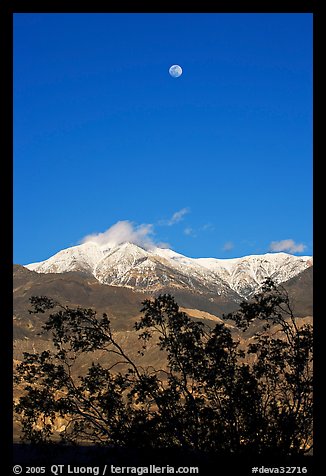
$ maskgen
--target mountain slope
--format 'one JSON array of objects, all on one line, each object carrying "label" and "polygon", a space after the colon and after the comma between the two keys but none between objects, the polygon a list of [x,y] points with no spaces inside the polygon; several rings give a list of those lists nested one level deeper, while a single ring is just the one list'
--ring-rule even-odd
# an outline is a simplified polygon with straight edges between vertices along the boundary
[{"label": "mountain slope", "polygon": [[294,314],[299,317],[313,316],[313,267],[310,267],[305,270],[287,281],[283,285],[289,295],[291,304],[293,308]]},{"label": "mountain slope", "polygon": [[99,246],[94,243],[86,243],[81,245],[68,248],[60,251],[48,259],[44,261],[30,264],[25,267],[40,273],[61,273],[71,271],[79,271],[88,272],[92,274],[94,269],[97,264],[104,256],[103,251]]},{"label": "mountain slope", "polygon": [[238,258],[227,260],[204,258],[198,260],[201,264],[209,269],[215,270],[230,286],[234,290],[239,293],[242,297],[248,297],[255,293],[260,287],[263,281],[268,277],[272,278],[275,282],[280,283],[288,280],[312,265],[312,258],[307,256],[302,256],[298,257],[285,253],[266,253],[268,254],[246,256],[242,258]]},{"label": "mountain slope", "polygon": [[[172,292],[177,303],[195,318],[204,319],[208,324],[213,323],[224,314],[236,310],[239,305],[239,296],[235,294],[236,299],[232,299],[232,294],[217,296],[212,293],[202,294],[184,289],[173,289],[164,288],[154,293],[140,293],[130,288],[106,285],[100,283],[92,276],[79,272],[53,273],[38,273],[27,269],[19,265],[15,265],[13,271],[14,336],[15,344],[15,355],[28,348],[39,339],[43,340],[42,336],[36,336],[44,322],[44,316],[40,314],[36,316],[29,315],[28,310],[30,308],[29,297],[45,295],[57,300],[64,305],[75,307],[79,306],[94,309],[100,314],[106,311],[115,330],[123,332],[132,330],[134,322],[139,319],[143,300],[163,292]],[[312,273],[312,266],[284,283],[283,285],[289,293],[295,314],[299,317],[313,316]]]}]

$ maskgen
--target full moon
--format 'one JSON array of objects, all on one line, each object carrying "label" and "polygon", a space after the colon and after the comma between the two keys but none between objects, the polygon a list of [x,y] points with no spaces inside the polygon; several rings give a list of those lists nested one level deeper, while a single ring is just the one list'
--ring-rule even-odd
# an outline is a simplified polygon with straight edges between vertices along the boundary
[{"label": "full moon", "polygon": [[169,73],[173,78],[177,78],[182,75],[182,68],[178,65],[172,65],[169,69]]}]

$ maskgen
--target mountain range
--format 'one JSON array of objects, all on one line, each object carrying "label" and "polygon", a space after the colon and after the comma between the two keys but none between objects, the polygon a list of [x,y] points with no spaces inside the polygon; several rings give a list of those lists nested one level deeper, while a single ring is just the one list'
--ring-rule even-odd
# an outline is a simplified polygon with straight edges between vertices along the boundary
[{"label": "mountain range", "polygon": [[258,291],[266,277],[270,277],[277,283],[285,282],[312,266],[312,256],[296,256],[285,253],[271,253],[260,255],[252,255],[239,258],[226,259],[208,258],[190,258],[169,249],[161,248],[154,248],[146,250],[132,243],[125,243],[111,247],[100,246],[92,241],[81,245],[65,249],[44,261],[27,265],[27,269],[41,273],[51,273],[82,272],[93,277],[102,284],[131,288],[139,292],[157,293],[158,291],[175,290],[193,291],[197,294],[213,294],[219,296],[227,296],[234,300],[248,298]]},{"label": "mountain range", "polygon": [[101,247],[94,243],[87,243],[82,245],[64,249],[47,260],[25,266],[14,265],[13,276],[14,329],[15,351],[16,358],[20,359],[21,352],[30,350],[37,340],[39,345],[46,345],[42,337],[37,337],[44,322],[41,315],[36,318],[29,315],[29,297],[43,295],[53,298],[62,304],[75,307],[79,306],[94,309],[99,313],[108,313],[114,329],[125,337],[125,333],[133,329],[134,322],[139,319],[143,301],[159,294],[168,293],[172,294],[179,306],[193,318],[202,320],[211,326],[225,314],[235,311],[244,299],[248,299],[259,290],[265,278],[270,276],[276,282],[282,284],[288,291],[297,317],[306,318],[313,315],[313,275],[312,258],[308,256],[295,256],[283,253],[256,255],[230,259],[202,258],[189,258],[169,249],[157,248],[146,250],[134,244],[126,243],[110,248]]}]

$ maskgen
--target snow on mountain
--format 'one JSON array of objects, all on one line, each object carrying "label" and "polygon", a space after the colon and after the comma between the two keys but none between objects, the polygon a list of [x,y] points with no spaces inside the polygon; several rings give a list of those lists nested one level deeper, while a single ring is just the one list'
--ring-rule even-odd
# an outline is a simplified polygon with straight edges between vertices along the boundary
[{"label": "snow on mountain", "polygon": [[151,274],[154,267],[149,258],[150,257],[148,252],[136,245],[129,243],[125,243],[109,250],[107,254],[97,265],[94,270],[94,275],[100,282],[104,284],[128,286],[137,286],[139,283],[138,275],[146,280],[146,274]]},{"label": "snow on mountain", "polygon": [[34,263],[24,266],[31,270],[41,273],[61,273],[71,271],[84,271],[93,273],[95,266],[104,256],[101,248],[95,243],[91,242],[65,249],[57,253],[45,261]]},{"label": "snow on mountain", "polygon": [[83,244],[63,250],[43,262],[26,265],[28,269],[41,273],[61,273],[69,271],[81,271],[91,273],[101,284],[130,287],[140,291],[155,291],[168,287],[191,290],[201,293],[227,294],[232,290],[242,297],[248,297],[258,290],[266,277],[271,277],[278,283],[286,281],[312,265],[312,257],[306,256],[296,256],[285,253],[269,253],[262,255],[252,255],[239,258],[228,259],[206,258],[190,258],[169,249],[157,248],[146,250],[132,243],[126,243],[110,248],[104,247],[92,242]]},{"label": "snow on mountain", "polygon": [[213,272],[205,269],[193,260],[170,250],[157,248],[152,250],[146,251],[138,246],[130,243],[125,244],[114,247],[108,253],[97,265],[94,270],[94,275],[101,283],[106,284],[132,287],[138,290],[155,291],[163,287],[171,286],[175,288],[184,288],[202,292],[210,291],[220,295],[225,289],[230,287],[225,283]]},{"label": "snow on mountain", "polygon": [[243,297],[248,297],[259,289],[266,277],[271,277],[275,282],[279,283],[284,282],[298,274],[305,269],[312,265],[312,257],[308,256],[296,256],[281,252],[279,253],[269,253],[261,255],[251,255],[240,258],[228,259],[222,259],[200,258],[197,260],[201,265],[217,272],[230,286],[234,290]]}]

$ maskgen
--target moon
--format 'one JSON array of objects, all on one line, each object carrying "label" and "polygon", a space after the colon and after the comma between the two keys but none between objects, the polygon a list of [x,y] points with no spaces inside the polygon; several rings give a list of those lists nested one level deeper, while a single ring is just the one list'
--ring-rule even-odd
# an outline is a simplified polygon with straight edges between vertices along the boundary
[{"label": "moon", "polygon": [[172,65],[169,69],[169,73],[173,78],[177,78],[181,76],[182,74],[182,70],[181,66],[177,65]]}]

